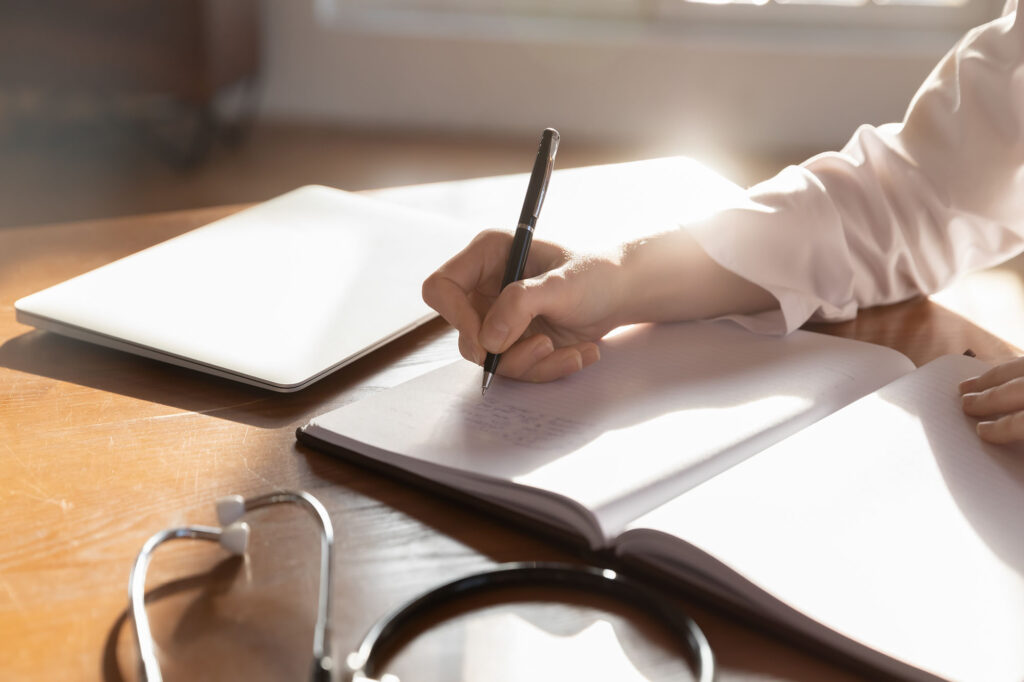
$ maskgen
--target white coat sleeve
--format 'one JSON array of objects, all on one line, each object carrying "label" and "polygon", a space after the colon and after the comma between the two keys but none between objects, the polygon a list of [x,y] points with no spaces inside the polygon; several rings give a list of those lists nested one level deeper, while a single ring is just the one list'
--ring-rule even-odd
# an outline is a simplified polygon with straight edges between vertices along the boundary
[{"label": "white coat sleeve", "polygon": [[937,66],[913,98],[903,123],[860,127],[841,151],[821,154],[749,189],[744,202],[687,227],[714,261],[766,289],[779,300],[780,310],[734,318],[755,331],[781,333],[792,331],[809,319],[835,321],[853,318],[859,308],[895,302],[940,289],[961,273],[993,265],[1024,250],[1024,21],[1018,21],[1014,2],[1002,17],[970,31]]}]

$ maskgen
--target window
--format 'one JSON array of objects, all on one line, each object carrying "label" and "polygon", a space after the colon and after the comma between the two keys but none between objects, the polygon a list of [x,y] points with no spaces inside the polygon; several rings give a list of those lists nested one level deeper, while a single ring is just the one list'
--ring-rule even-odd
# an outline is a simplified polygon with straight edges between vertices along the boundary
[{"label": "window", "polygon": [[341,22],[358,25],[390,26],[429,30],[446,25],[457,28],[486,28],[500,22],[505,25],[537,25],[546,20],[607,29],[644,26],[662,31],[692,31],[695,25],[779,25],[784,26],[853,29],[860,27],[963,31],[997,16],[1003,0],[315,0],[319,17],[328,23]]}]

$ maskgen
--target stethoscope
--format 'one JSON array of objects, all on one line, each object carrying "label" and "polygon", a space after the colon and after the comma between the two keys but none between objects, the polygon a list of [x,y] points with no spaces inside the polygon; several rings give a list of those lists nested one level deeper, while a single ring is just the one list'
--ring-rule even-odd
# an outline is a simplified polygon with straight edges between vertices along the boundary
[{"label": "stethoscope", "polygon": [[[394,653],[391,644],[402,641],[405,628],[428,612],[454,600],[494,589],[517,587],[554,587],[595,592],[618,599],[647,611],[684,641],[699,682],[712,682],[715,677],[714,657],[707,639],[696,622],[646,586],[614,571],[592,566],[542,562],[502,563],[493,568],[456,579],[415,597],[382,618],[368,631],[356,651],[349,654],[345,661],[344,679],[353,682],[378,682],[391,676],[377,677],[385,653]],[[320,581],[310,680],[314,682],[331,682],[337,665],[329,652],[333,528],[327,511],[319,501],[307,492],[282,491],[248,499],[235,495],[219,499],[216,506],[220,527],[188,526],[166,529],[155,534],[144,544],[135,561],[129,580],[129,608],[134,620],[140,659],[140,678],[152,682],[160,682],[162,677],[144,604],[146,570],[157,547],[166,541],[184,538],[217,542],[231,554],[246,555],[250,526],[240,518],[248,511],[280,503],[293,503],[305,508],[319,522],[321,534]]]},{"label": "stethoscope", "polygon": [[329,627],[331,608],[331,581],[334,534],[329,515],[319,500],[304,491],[296,492],[283,491],[247,499],[235,494],[222,498],[216,502],[217,518],[222,527],[200,526],[196,525],[165,529],[155,534],[144,544],[135,561],[129,579],[129,607],[134,620],[141,667],[140,678],[149,682],[162,682],[162,676],[145,608],[145,574],[155,549],[166,541],[177,539],[197,539],[219,543],[225,550],[234,555],[244,556],[247,550],[250,531],[249,524],[239,519],[248,511],[281,503],[297,504],[310,512],[320,525],[321,539],[320,572],[317,618],[314,633],[311,679],[315,682],[326,682],[330,681],[334,664],[329,652]]}]

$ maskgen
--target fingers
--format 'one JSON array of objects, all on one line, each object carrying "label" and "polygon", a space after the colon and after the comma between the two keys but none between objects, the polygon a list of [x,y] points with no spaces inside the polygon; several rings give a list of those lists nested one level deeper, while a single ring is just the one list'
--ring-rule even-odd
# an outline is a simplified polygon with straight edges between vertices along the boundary
[{"label": "fingers", "polygon": [[1019,411],[991,421],[983,421],[978,423],[977,432],[981,439],[994,444],[1006,444],[1024,439],[1024,411]]},{"label": "fingers", "polygon": [[999,365],[979,376],[960,383],[963,410],[966,414],[981,419],[977,426],[977,432],[983,440],[997,444],[1003,444],[1024,439],[1024,357]]},{"label": "fingers", "polygon": [[467,247],[453,257],[425,280],[422,286],[422,299],[459,332],[459,349],[463,357],[479,364],[484,361],[485,352],[478,342],[481,320],[472,299],[475,292],[491,293],[496,296],[500,288],[500,278],[503,271],[503,259],[507,254],[511,238],[508,234],[495,231],[485,231],[476,236]]},{"label": "fingers", "polygon": [[515,344],[502,354],[498,370],[501,375],[525,381],[538,382],[552,381],[570,375],[599,360],[600,354],[597,345],[591,342],[584,342],[555,349],[550,338],[542,334],[537,334]]},{"label": "fingers", "polygon": [[962,394],[977,393],[997,386],[1017,377],[1024,377],[1024,356],[998,365],[979,376],[962,382],[959,387]]},{"label": "fingers", "polygon": [[[459,347],[462,355],[473,362],[482,363],[487,352],[479,340],[481,329],[481,310],[486,310],[490,300],[498,296],[512,237],[509,233],[488,229],[476,236],[466,248],[446,262],[424,281],[422,288],[423,300],[459,331]],[[491,342],[485,346],[495,352],[503,352],[522,335],[532,318],[526,306],[521,305],[515,309],[515,322],[501,322],[489,331]],[[527,276],[534,275],[557,265],[566,258],[565,252],[557,245],[539,240],[535,240],[527,266]]]},{"label": "fingers", "polygon": [[423,300],[454,326],[458,326],[459,319],[470,310],[476,318],[476,314],[469,302],[469,295],[475,291],[498,293],[500,286],[500,278],[503,271],[502,257],[507,253],[511,239],[509,235],[495,231],[485,231],[476,236],[465,248],[446,262],[425,280],[422,286]]},{"label": "fingers", "polygon": [[1024,377],[1019,377],[980,392],[965,393],[962,397],[963,410],[969,415],[984,418],[1004,415],[1015,411],[1024,410]]},{"label": "fingers", "polygon": [[492,353],[503,353],[518,339],[524,334],[535,317],[547,314],[568,304],[570,295],[567,291],[565,280],[557,270],[510,284],[503,290],[483,319],[480,329],[479,342],[483,348]]},{"label": "fingers", "polygon": [[[423,299],[443,316],[459,333],[459,349],[463,357],[479,364],[483,362],[484,352],[478,341],[480,326],[480,317],[466,294],[453,281],[443,278],[439,278],[432,283],[428,299],[426,283],[424,287]],[[430,300],[443,302],[435,306]]]}]

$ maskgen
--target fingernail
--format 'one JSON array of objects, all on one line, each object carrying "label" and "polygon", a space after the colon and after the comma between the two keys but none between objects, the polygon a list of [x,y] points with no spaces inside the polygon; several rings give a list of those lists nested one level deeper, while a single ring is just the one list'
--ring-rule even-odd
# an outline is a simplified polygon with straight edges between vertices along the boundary
[{"label": "fingernail", "polygon": [[595,345],[593,346],[589,346],[583,349],[581,355],[582,366],[585,367],[597,362],[600,358],[600,349]]},{"label": "fingernail", "polygon": [[539,361],[550,355],[554,350],[553,342],[548,337],[543,337],[536,345],[532,352],[532,356],[535,361]]},{"label": "fingernail", "polygon": [[479,338],[480,344],[483,348],[491,352],[499,352],[502,350],[509,332],[508,327],[499,322],[491,322],[484,325]]},{"label": "fingernail", "polygon": [[567,375],[580,370],[583,366],[582,355],[578,352],[572,354],[563,362],[563,375]]}]

